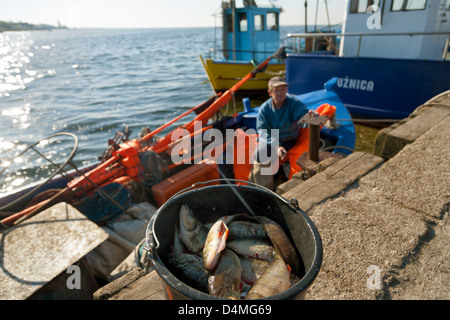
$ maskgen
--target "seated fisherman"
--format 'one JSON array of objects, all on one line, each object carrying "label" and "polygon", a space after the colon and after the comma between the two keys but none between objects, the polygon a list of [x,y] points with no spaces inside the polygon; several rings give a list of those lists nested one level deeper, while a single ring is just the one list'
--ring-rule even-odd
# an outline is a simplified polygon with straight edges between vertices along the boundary
[{"label": "seated fisherman", "polygon": [[[282,77],[275,77],[269,80],[268,87],[268,93],[270,98],[262,104],[257,115],[258,147],[256,151],[256,158],[253,164],[252,170],[249,176],[249,181],[256,183],[274,191],[275,187],[274,175],[277,173],[279,166],[278,158],[284,160],[288,152],[295,144],[299,136],[299,131],[301,127],[298,121],[309,111],[304,103],[295,97],[287,94],[289,84]],[[272,152],[277,154],[272,157]]]}]

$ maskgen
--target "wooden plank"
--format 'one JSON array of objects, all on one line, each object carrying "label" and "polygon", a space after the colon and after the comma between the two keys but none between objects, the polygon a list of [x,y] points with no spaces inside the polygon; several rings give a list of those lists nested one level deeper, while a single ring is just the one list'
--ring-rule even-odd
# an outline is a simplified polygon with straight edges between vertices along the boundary
[{"label": "wooden plank", "polygon": [[140,278],[122,290],[117,294],[110,298],[110,300],[165,300],[165,297],[162,284],[162,281],[156,271],[153,271],[148,274]]},{"label": "wooden plank", "polygon": [[109,235],[76,209],[66,203],[59,203],[47,209],[9,229],[3,230],[0,234],[0,300],[21,300],[26,299],[43,287],[59,275],[66,271],[69,266],[74,265],[88,253],[107,239]]},{"label": "wooden plank", "polygon": [[382,158],[368,153],[361,152],[362,156],[357,159],[358,160],[350,163],[346,166],[342,168],[342,170],[336,172],[331,176],[335,179],[347,179],[353,182],[360,178],[362,176],[366,174],[384,161]]},{"label": "wooden plank", "polygon": [[365,154],[361,152],[355,152],[350,155],[344,159],[339,161],[328,168],[324,171],[301,183],[301,185],[294,188],[282,195],[285,197],[291,198],[295,196],[300,197],[305,194],[322,184],[327,182],[328,176],[332,176],[346,167],[350,164],[358,161]]},{"label": "wooden plank", "polygon": [[122,276],[100,288],[96,291],[93,295],[94,300],[106,300],[110,298],[119,292],[124,288],[145,275],[144,271],[140,268],[135,268]]},{"label": "wooden plank", "polygon": [[328,168],[324,171],[319,173],[285,193],[282,196],[288,199],[296,199],[301,209],[306,212],[315,204],[319,203],[338,194],[350,186],[358,179],[370,171],[383,162],[383,158],[362,152],[356,152],[339,161]]},{"label": "wooden plank", "polygon": [[93,296],[95,300],[164,300],[165,298],[161,280],[156,271],[154,270],[147,274],[140,268],[135,268],[126,274],[96,291]]},{"label": "wooden plank", "polygon": [[352,165],[353,163],[357,163],[367,156],[367,153],[361,152],[354,152],[331,166],[324,171],[328,176],[332,176],[344,169]]}]

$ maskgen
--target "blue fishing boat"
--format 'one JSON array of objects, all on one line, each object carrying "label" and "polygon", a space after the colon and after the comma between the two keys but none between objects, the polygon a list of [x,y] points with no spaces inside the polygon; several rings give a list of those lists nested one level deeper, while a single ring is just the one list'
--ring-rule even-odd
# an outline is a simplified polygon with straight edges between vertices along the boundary
[{"label": "blue fishing boat", "polygon": [[[342,30],[338,55],[312,55],[305,53],[297,53],[289,54],[286,61],[286,77],[291,85],[289,89],[292,94],[300,94],[310,91],[334,76],[338,78],[336,91],[354,118],[389,119],[402,119],[408,116],[413,110],[433,97],[450,88],[450,21],[448,17],[450,10],[450,2],[423,0],[416,1],[402,0],[384,0],[372,1],[348,0],[345,7],[345,18]],[[314,38],[318,35],[308,34],[291,34],[287,36],[295,41]]]},{"label": "blue fishing boat", "polygon": [[[274,5],[266,6],[259,6],[253,1],[243,1],[243,7],[237,7],[235,0],[223,0],[221,15],[221,32],[216,32],[221,39],[222,48],[211,48],[209,57],[200,57],[212,88],[216,92],[226,91],[251,70],[268,55],[275,51],[281,46],[285,46],[285,40],[280,29],[280,17],[282,13],[282,8]],[[259,73],[242,86],[240,92],[255,95],[266,91],[268,81],[272,76],[285,76],[285,60],[273,59],[267,66],[264,71]],[[289,41],[285,48],[291,52],[301,51],[316,54],[336,54],[338,44],[334,35],[325,37],[320,36],[296,43]],[[334,33],[338,31],[335,27],[330,25],[325,28],[320,28],[316,25],[311,32],[319,34],[323,32]],[[304,5],[307,6],[307,0]]]}]

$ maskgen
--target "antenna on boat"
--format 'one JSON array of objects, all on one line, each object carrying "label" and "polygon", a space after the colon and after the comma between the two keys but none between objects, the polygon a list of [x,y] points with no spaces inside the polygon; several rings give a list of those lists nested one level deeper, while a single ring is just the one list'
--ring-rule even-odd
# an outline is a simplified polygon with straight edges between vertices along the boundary
[{"label": "antenna on boat", "polygon": [[331,26],[329,12],[328,8],[328,4],[327,0],[323,0],[325,1],[325,4],[327,16],[329,31],[330,33],[331,31]]},{"label": "antenna on boat", "polygon": [[308,31],[307,15],[307,9],[308,5],[307,0],[305,0],[305,5],[304,3],[305,11],[305,33],[309,32]]}]

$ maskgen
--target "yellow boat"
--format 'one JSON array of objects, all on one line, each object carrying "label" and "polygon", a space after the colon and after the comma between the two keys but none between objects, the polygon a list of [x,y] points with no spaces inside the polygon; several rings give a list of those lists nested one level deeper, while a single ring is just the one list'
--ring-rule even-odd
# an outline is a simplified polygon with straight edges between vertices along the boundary
[{"label": "yellow boat", "polygon": [[[212,88],[216,93],[223,92],[231,88],[234,84],[251,71],[261,62],[278,50],[281,44],[280,29],[280,16],[282,9],[273,5],[262,7],[257,6],[254,0],[243,0],[243,7],[236,7],[235,0],[222,0],[222,10],[221,14],[222,24],[222,49],[212,48],[207,58],[200,57]],[[318,37],[317,33],[323,32],[317,29],[310,36],[298,40],[293,37],[293,43],[287,47],[294,53],[301,53],[336,54],[336,37]],[[239,92],[247,94],[258,93],[266,94],[268,81],[272,76],[285,76],[285,61],[276,59],[272,60],[265,70],[257,74],[243,85]],[[327,26],[330,33],[332,26]]]},{"label": "yellow boat", "polygon": [[[279,16],[281,12],[281,8],[273,6],[267,7],[258,7],[254,1],[244,1],[244,6],[236,8],[234,0],[222,0],[222,50],[209,50],[214,56],[220,52],[220,56],[216,57],[201,58],[205,70],[212,87],[216,93],[223,92],[229,89],[239,80],[254,69],[259,62],[263,61],[279,49],[280,45],[280,31]],[[259,92],[267,90],[268,80],[274,76],[282,76],[286,73],[284,61],[278,60],[273,60],[264,71],[259,73],[252,79],[245,83],[239,92]]]},{"label": "yellow boat", "polygon": [[[219,61],[211,59],[205,59],[201,56],[200,56],[209,81],[213,89],[216,93],[225,91],[232,87],[236,82],[242,79],[242,77],[252,71],[256,67],[250,62],[226,61]],[[239,91],[256,92],[267,90],[268,80],[274,76],[285,76],[285,63],[274,63],[268,65],[264,72],[257,73],[255,77],[246,82]]]}]

